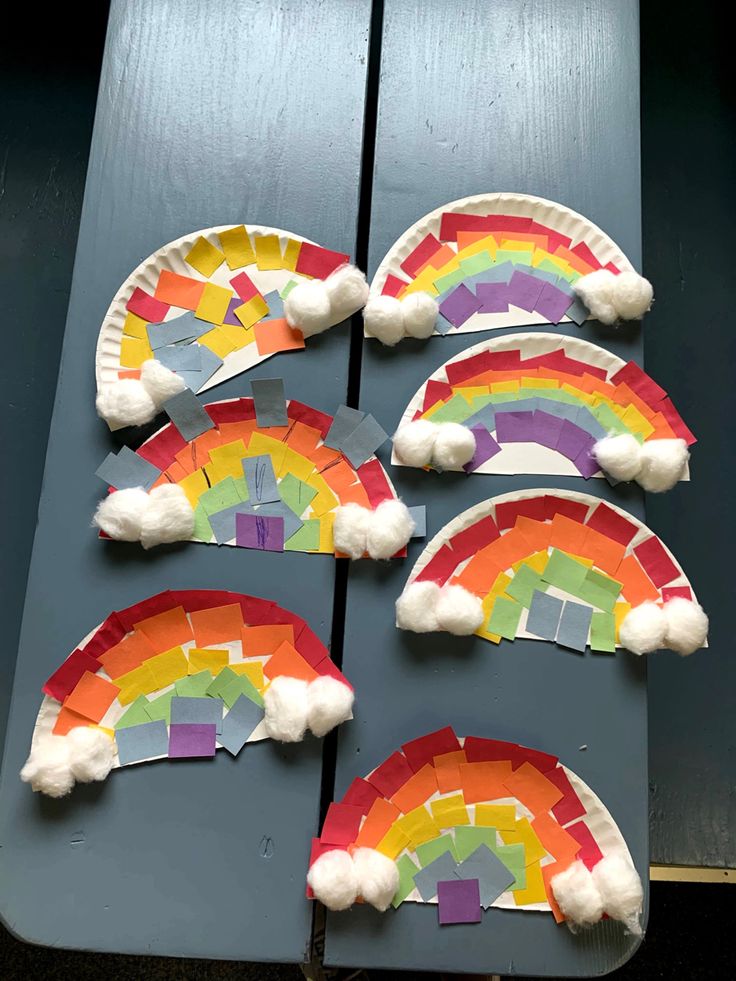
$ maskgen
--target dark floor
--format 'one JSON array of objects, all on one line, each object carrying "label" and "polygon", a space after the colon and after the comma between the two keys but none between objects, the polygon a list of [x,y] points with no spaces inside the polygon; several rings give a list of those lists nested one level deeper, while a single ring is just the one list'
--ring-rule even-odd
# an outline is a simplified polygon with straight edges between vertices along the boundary
[{"label": "dark floor", "polygon": [[[28,7],[28,34],[34,38],[32,63],[16,32],[5,32],[0,40],[0,83],[3,92],[0,119],[0,285],[5,323],[24,323],[22,337],[8,340],[0,370],[6,433],[22,431],[25,446],[44,445],[53,401],[58,357],[64,324],[104,35],[106,5],[100,2],[85,6],[85,30],[78,30],[65,7],[50,7],[42,17]],[[736,890],[731,885],[652,884],[651,911],[646,941],[630,963],[611,976],[617,979],[717,979],[733,976],[729,939],[736,914]],[[304,977],[299,967],[88,954],[27,946],[0,928],[0,980],[35,978],[115,981],[119,979],[248,979],[288,981]],[[693,27],[693,39],[687,53],[691,67],[700,58],[713,60],[718,51],[703,44],[703,24],[710,24],[715,33],[721,27],[716,4],[688,7],[684,26],[662,32],[657,3],[648,0],[643,5],[644,200],[646,270],[658,280],[652,265],[662,258],[646,247],[657,237],[646,218],[655,212],[659,168],[648,167],[647,119],[658,112],[647,85],[647,72],[660,69],[648,54],[655,45],[660,61],[666,51],[679,66],[684,35]],[[2,739],[33,528],[6,521],[3,549],[13,560],[2,564],[3,578],[0,588],[0,615],[6,628],[0,654],[0,744]],[[20,509],[13,495],[39,494],[44,453],[25,453],[25,482],[0,482],[2,514],[30,513],[33,509]],[[39,288],[34,296],[16,297],[13,292],[14,269],[30,261],[39,269]],[[684,168],[694,152],[684,139],[681,163]],[[385,972],[371,972],[370,981],[383,981],[390,976]],[[365,974],[345,971],[332,976],[366,978]],[[657,133],[658,146],[667,134]],[[672,102],[676,101],[674,70]],[[405,974],[407,981],[420,975]]]},{"label": "dark floor", "polygon": [[[651,915],[645,942],[631,961],[609,977],[618,981],[650,981],[684,979],[691,981],[713,981],[733,976],[733,958],[729,936],[736,918],[736,888],[729,884],[708,885],[676,883],[653,883],[651,889]],[[211,961],[182,960],[156,957],[144,959],[132,956],[92,954],[26,946],[3,930],[0,934],[0,976],[6,981],[24,981],[28,978],[42,977],[48,981],[119,981],[128,981],[133,978],[143,981],[236,981],[303,981],[304,976],[300,967]],[[382,971],[360,972],[343,971],[326,975],[330,980],[387,981],[394,975]],[[419,981],[424,975],[402,972],[402,981]],[[321,981],[320,975],[312,975],[314,981]]]}]

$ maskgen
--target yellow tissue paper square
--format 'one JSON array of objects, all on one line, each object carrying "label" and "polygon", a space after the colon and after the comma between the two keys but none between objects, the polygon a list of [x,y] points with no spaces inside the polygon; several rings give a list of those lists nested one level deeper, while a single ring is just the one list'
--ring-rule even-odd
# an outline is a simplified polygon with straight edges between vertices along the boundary
[{"label": "yellow tissue paper square", "polygon": [[188,675],[189,665],[186,656],[181,647],[175,647],[170,650],[146,659],[142,664],[148,667],[156,682],[156,688],[162,688],[172,684],[177,680]]},{"label": "yellow tissue paper square", "polygon": [[206,283],[195,313],[196,318],[221,326],[227,313],[229,303],[233,296],[233,291],[212,283]]},{"label": "yellow tissue paper square", "polygon": [[123,332],[124,335],[141,339],[148,341],[148,336],[146,328],[148,322],[128,310],[124,323]]},{"label": "yellow tissue paper square", "polygon": [[259,270],[274,270],[283,268],[283,263],[280,244],[278,236],[274,235],[255,235],[255,244],[256,262]]},{"label": "yellow tissue paper square", "polygon": [[430,802],[433,818],[440,828],[445,828],[469,824],[470,821],[464,799],[463,794],[456,794],[449,797]]},{"label": "yellow tissue paper square", "polygon": [[207,481],[203,471],[199,469],[188,475],[184,478],[178,481],[179,486],[183,489],[189,502],[193,508],[197,506],[200,495],[206,491],[210,486]]},{"label": "yellow tissue paper square", "polygon": [[250,328],[268,314],[269,309],[267,304],[261,295],[255,295],[251,299],[235,308],[234,313],[245,329]]},{"label": "yellow tissue paper square", "polygon": [[227,649],[222,650],[218,649],[205,649],[191,648],[188,653],[189,666],[188,673],[192,675],[204,670],[208,670],[213,676],[218,673],[221,669],[228,665],[229,653]]},{"label": "yellow tissue paper square", "polygon": [[301,248],[301,242],[293,239],[288,239],[284,252],[282,265],[284,269],[291,271],[295,271]]},{"label": "yellow tissue paper square", "polygon": [[260,691],[264,688],[264,678],[262,661],[248,661],[246,662],[229,664],[229,669],[239,675],[246,676],[256,688]]},{"label": "yellow tissue paper square", "polygon": [[223,359],[236,349],[228,337],[222,331],[219,326],[198,338],[198,343],[203,345]]},{"label": "yellow tissue paper square", "polygon": [[243,224],[219,233],[220,244],[229,268],[233,270],[255,263],[255,256],[249,234]]},{"label": "yellow tissue paper square", "polygon": [[500,831],[513,831],[515,827],[516,817],[515,805],[507,805],[475,804],[475,824],[478,826],[489,827],[493,827]]},{"label": "yellow tissue paper square", "polygon": [[206,277],[210,277],[219,267],[225,259],[224,253],[205,238],[200,236],[186,257],[185,260],[190,266]]}]

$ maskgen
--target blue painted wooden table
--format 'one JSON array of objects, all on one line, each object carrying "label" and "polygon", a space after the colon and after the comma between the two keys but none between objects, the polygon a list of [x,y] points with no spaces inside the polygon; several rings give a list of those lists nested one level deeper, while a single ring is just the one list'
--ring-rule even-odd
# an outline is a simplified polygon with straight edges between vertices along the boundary
[{"label": "blue painted wooden table", "polygon": [[[263,960],[301,960],[309,946],[312,910],[302,891],[310,835],[316,830],[322,773],[320,747],[313,742],[285,750],[269,742],[251,747],[240,759],[134,769],[100,787],[79,788],[68,802],[37,800],[16,778],[26,754],[42,681],[68,650],[106,613],[165,587],[211,586],[265,594],[307,618],[325,642],[332,632],[334,566],[298,555],[250,558],[237,550],[181,547],[152,556],[122,545],[100,546],[87,524],[99,491],[91,474],[113,442],[93,413],[92,357],[97,330],[111,294],[140,259],[163,243],[193,228],[242,219],[290,228],[329,246],[353,253],[357,228],[370,3],[229,3],[227,19],[196,2],[113,2],[74,280],[21,641],[0,795],[0,911],[10,927],[31,941],[83,948]],[[544,195],[569,204],[603,226],[637,264],[640,258],[637,19],[636,2],[579,4],[472,0],[450,18],[447,3],[386,0],[370,243],[370,272],[399,233],[427,210],[464,194],[509,188]],[[434,640],[424,649],[392,630],[393,603],[421,546],[412,545],[408,564],[354,567],[350,575],[344,665],[360,693],[356,720],[340,734],[336,781],[338,792],[404,740],[450,721],[461,733],[497,735],[556,752],[599,792],[620,824],[641,874],[647,866],[645,665],[617,658],[579,659],[531,642],[496,651],[479,641],[463,642],[460,656]],[[433,907],[407,906],[382,918],[364,908],[328,918],[326,956],[328,964],[576,976],[610,971],[636,947],[611,923],[577,939],[546,917],[491,910],[480,929],[437,931]],[[486,334],[385,351],[364,346],[360,401],[391,432],[408,397],[438,363]],[[296,358],[282,357],[217,389],[217,398],[247,392],[249,377],[283,374],[289,394],[329,411],[346,398],[349,336],[332,331]],[[438,479],[395,470],[396,484],[410,503],[428,503],[430,535],[451,516],[485,496],[543,483],[580,489],[580,481],[531,478]],[[607,336],[587,325],[581,334],[629,357],[642,354],[638,332]],[[641,500],[633,495],[623,505],[641,515]],[[592,491],[619,501],[622,495],[597,486]]]}]

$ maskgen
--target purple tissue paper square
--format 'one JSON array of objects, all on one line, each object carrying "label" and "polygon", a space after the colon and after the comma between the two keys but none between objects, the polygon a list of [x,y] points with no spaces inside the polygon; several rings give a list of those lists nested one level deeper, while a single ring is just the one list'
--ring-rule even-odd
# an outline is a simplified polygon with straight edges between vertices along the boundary
[{"label": "purple tissue paper square", "polygon": [[593,476],[600,471],[600,467],[592,452],[595,442],[592,437],[589,437],[590,443],[578,455],[573,462],[583,477],[587,479]]},{"label": "purple tissue paper square", "polygon": [[570,460],[575,461],[582,452],[592,446],[594,441],[588,433],[565,418],[558,440],[557,448],[559,452]]},{"label": "purple tissue paper square", "polygon": [[473,472],[489,459],[501,451],[501,448],[492,435],[485,429],[481,426],[471,428],[476,440],[476,449],[473,457],[467,464],[463,466],[463,470],[468,473]]},{"label": "purple tissue paper square", "polygon": [[523,411],[519,412],[497,412],[495,417],[496,425],[496,439],[498,443],[513,442],[533,442],[535,438],[534,412]]},{"label": "purple tissue paper square", "polygon": [[540,295],[537,301],[535,309],[551,323],[556,324],[561,321],[570,305],[570,297],[550,283],[545,283]]},{"label": "purple tissue paper square", "polygon": [[284,517],[266,516],[238,513],[235,515],[236,521],[236,545],[241,547],[278,552],[284,552]]},{"label": "purple tissue paper square", "polygon": [[223,322],[226,324],[238,326],[242,326],[241,322],[234,313],[235,308],[242,305],[243,301],[237,296],[229,301],[228,309]]},{"label": "purple tissue paper square", "polygon": [[475,313],[479,310],[481,302],[465,284],[461,284],[440,304],[440,312],[453,326],[460,327]]},{"label": "purple tissue paper square", "polygon": [[169,758],[214,757],[216,746],[216,724],[209,724],[198,723],[194,724],[172,724],[169,729]]},{"label": "purple tissue paper square", "polygon": [[476,288],[478,298],[481,302],[480,313],[496,313],[508,311],[507,284],[499,282],[497,283],[479,283]]},{"label": "purple tissue paper square", "polygon": [[531,313],[535,309],[544,285],[545,281],[523,272],[516,270],[513,274],[507,287],[507,296],[510,303]]},{"label": "purple tissue paper square", "polygon": [[470,879],[464,880],[438,881],[438,912],[440,925],[464,923],[476,923],[481,921],[480,889],[478,879]]},{"label": "purple tissue paper square", "polygon": [[554,450],[558,449],[558,441],[563,425],[564,420],[542,410],[537,410],[534,414],[534,428],[535,434],[534,441],[539,444]]}]

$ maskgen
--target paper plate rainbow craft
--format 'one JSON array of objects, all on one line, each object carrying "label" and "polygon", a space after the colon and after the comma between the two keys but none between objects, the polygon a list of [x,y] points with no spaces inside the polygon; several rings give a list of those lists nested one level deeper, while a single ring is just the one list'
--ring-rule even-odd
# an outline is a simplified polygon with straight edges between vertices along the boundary
[{"label": "paper plate rainbow craft", "polygon": [[[152,436],[135,453],[124,447],[117,456],[110,454],[97,472],[111,490],[98,509],[96,524],[110,537],[142,541],[145,547],[165,541],[185,540],[266,550],[336,554],[332,525],[348,503],[380,516],[380,505],[396,499],[395,491],[374,450],[388,437],[371,416],[342,405],[334,417],[294,400],[284,400],[281,380],[266,379],[252,384],[276,392],[276,399],[259,406],[259,397],[219,401],[202,406],[191,392],[183,392],[165,405],[173,420]],[[140,498],[143,506],[155,510],[154,501],[159,494],[174,495],[173,487],[180,488],[175,504],[182,521],[170,537],[156,537],[148,541],[139,521],[132,532],[104,510],[127,497]],[[403,554],[408,534],[390,554]]]},{"label": "paper plate rainbow craft", "polygon": [[358,896],[381,910],[407,902],[437,904],[439,924],[481,922],[482,910],[490,907],[553,913],[558,923],[567,919],[571,926],[594,923],[604,915],[623,921],[631,932],[640,933],[639,917],[643,900],[641,884],[625,842],[613,818],[593,791],[555,756],[509,742],[471,736],[459,739],[450,726],[405,744],[364,778],[355,778],[340,802],[329,806],[320,837],[312,842],[308,893],[334,909],[347,909]]},{"label": "paper plate rainbow craft", "polygon": [[[641,445],[683,440],[683,452],[696,441],[665,391],[633,361],[626,362],[588,341],[545,333],[527,333],[498,337],[475,345],[446,362],[430,376],[410,401],[400,421],[398,432],[417,419],[459,424],[473,431],[476,446],[474,456],[466,465],[446,468],[475,473],[534,473],[604,477],[594,451],[598,441],[610,435],[628,434]],[[407,465],[395,448],[392,457],[393,465]],[[686,461],[679,479],[689,479]]]},{"label": "paper plate rainbow craft", "polygon": [[350,259],[348,255],[326,249],[292,233],[266,226],[218,226],[194,232],[169,243],[144,260],[122,284],[106,313],[98,338],[96,357],[97,392],[123,378],[136,378],[143,363],[153,358],[182,377],[191,391],[202,392],[248,369],[276,353],[304,348],[303,333],[291,329],[285,319],[283,301],[294,286],[312,279],[323,280]]},{"label": "paper plate rainbow craft", "polygon": [[707,618],[697,603],[692,587],[670,550],[643,523],[620,508],[589,495],[560,490],[533,489],[497,496],[468,509],[448,523],[429,543],[415,564],[397,606],[397,627],[418,632],[441,630],[459,634],[475,634],[496,644],[519,637],[557,642],[558,646],[583,653],[588,645],[593,651],[614,653],[617,644],[639,654],[667,647],[685,655],[707,644]]},{"label": "paper plate rainbow craft", "polygon": [[[219,747],[236,756],[245,744],[280,734],[278,707],[269,706],[269,689],[287,684],[302,711],[302,730],[291,734],[295,742],[308,726],[319,735],[351,716],[352,688],[330,659],[328,651],[304,620],[269,600],[233,592],[209,590],[168,590],[110,615],[85,638],[43,685],[44,698],[34,728],[31,755],[22,775],[36,790],[62,797],[76,782],[104,779],[111,769],[158,758],[212,758]],[[328,719],[324,712],[316,721],[309,704],[327,688],[338,694],[339,710]]]},{"label": "paper plate rainbow craft", "polygon": [[371,285],[371,299],[384,294],[402,299],[415,293],[428,293],[440,306],[434,333],[443,334],[562,322],[584,323],[590,312],[575,293],[574,284],[580,278],[603,268],[614,274],[634,272],[632,264],[610,237],[585,217],[560,204],[531,195],[508,193],[487,193],[458,200],[438,208],[415,223],[394,244],[380,264]]}]

